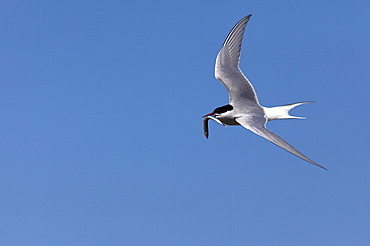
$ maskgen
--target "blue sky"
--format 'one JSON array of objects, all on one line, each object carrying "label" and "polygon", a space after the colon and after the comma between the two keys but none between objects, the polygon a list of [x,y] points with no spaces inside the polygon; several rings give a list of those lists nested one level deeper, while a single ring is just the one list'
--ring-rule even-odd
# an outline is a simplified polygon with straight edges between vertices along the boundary
[{"label": "blue sky", "polygon": [[[370,245],[370,161],[369,157],[370,137],[368,108],[370,68],[370,5],[369,1],[102,1],[2,1],[0,5],[0,84],[0,245]],[[308,100],[317,103],[299,106],[291,113],[311,118],[307,120],[285,120],[270,122],[267,126],[309,157],[331,171],[322,170],[288,153],[241,127],[224,127],[210,121],[210,139],[203,137],[201,116],[228,102],[227,92],[213,76],[215,58],[227,34],[238,20],[248,14],[253,15],[246,29],[240,67],[254,85],[262,105],[273,106]]]}]

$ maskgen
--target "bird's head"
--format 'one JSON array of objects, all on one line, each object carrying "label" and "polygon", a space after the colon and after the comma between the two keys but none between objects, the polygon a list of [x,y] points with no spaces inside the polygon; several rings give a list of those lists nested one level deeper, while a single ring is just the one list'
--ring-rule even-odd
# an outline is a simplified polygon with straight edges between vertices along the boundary
[{"label": "bird's head", "polygon": [[218,117],[222,116],[222,114],[233,110],[233,107],[229,104],[224,106],[216,108],[212,113],[207,114],[203,116],[204,120],[203,126],[204,130],[204,134],[208,139],[208,120],[211,119],[224,126],[225,127],[226,127],[225,125]]},{"label": "bird's head", "polygon": [[216,108],[212,113],[211,113],[204,115],[203,118],[210,116],[210,117],[214,117],[216,118],[229,111],[232,111],[233,110],[233,106],[229,104],[221,107]]}]

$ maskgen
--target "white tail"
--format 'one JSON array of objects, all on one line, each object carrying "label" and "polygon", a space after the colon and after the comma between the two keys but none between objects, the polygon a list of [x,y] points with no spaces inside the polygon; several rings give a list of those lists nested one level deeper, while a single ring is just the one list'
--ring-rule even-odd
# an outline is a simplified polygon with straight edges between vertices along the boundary
[{"label": "white tail", "polygon": [[295,107],[303,104],[310,103],[315,103],[311,101],[309,102],[302,102],[296,103],[280,106],[268,108],[267,107],[263,107],[267,118],[268,118],[268,121],[279,119],[305,119],[305,117],[303,117],[293,116],[289,115],[289,111]]}]

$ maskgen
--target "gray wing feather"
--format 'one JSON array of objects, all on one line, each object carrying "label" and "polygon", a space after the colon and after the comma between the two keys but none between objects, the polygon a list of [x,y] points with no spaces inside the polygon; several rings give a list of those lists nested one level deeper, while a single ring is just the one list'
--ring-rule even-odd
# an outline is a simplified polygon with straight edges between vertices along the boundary
[{"label": "gray wing feather", "polygon": [[304,155],[283,139],[276,134],[266,128],[265,124],[266,124],[267,120],[266,118],[258,116],[243,116],[236,119],[236,121],[244,127],[250,130],[260,136],[268,140],[281,148],[302,159],[312,164],[327,170],[326,168],[318,164],[310,159]]},{"label": "gray wing feather", "polygon": [[253,101],[259,105],[257,96],[254,89],[252,85],[244,75],[240,69],[239,64],[241,51],[241,47],[245,28],[251,16],[250,14],[239,21],[233,28],[230,32],[225,41],[216,59],[215,72],[215,77],[225,86],[229,93],[230,103],[243,100]]}]

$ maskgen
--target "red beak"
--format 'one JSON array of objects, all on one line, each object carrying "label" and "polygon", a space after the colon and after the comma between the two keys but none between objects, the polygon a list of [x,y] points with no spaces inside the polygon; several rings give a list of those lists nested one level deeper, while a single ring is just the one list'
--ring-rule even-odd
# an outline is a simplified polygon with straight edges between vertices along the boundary
[{"label": "red beak", "polygon": [[210,115],[214,116],[216,114],[212,113],[210,113],[205,115],[204,114],[203,118],[208,116],[212,116]]}]

